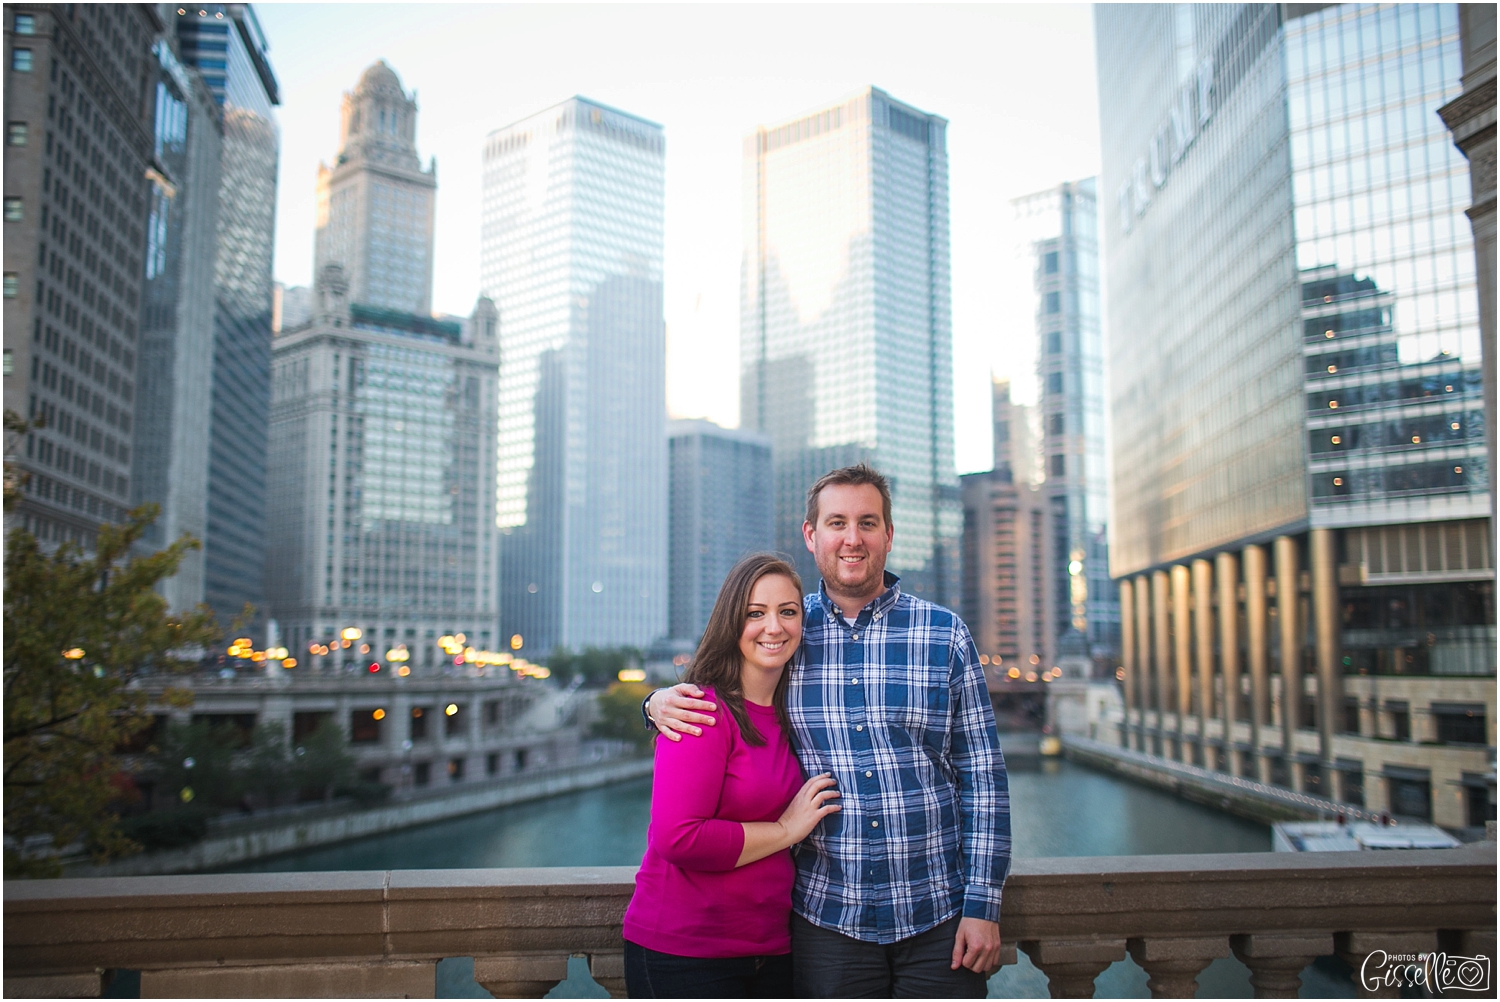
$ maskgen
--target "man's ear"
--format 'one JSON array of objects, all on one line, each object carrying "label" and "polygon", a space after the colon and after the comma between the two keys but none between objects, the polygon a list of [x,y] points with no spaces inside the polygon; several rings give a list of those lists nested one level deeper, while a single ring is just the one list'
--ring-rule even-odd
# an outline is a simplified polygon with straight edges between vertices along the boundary
[{"label": "man's ear", "polygon": [[804,521],[802,528],[805,544],[809,552],[816,553],[813,540],[814,528],[812,524]]}]

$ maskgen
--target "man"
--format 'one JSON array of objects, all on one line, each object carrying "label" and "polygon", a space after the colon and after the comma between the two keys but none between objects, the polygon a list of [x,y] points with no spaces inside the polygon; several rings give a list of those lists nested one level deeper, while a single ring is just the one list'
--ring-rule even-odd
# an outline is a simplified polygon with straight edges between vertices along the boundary
[{"label": "man", "polygon": [[[985,997],[987,976],[999,966],[1001,889],[1009,868],[1010,832],[1006,775],[982,670],[968,629],[953,612],[903,593],[885,565],[893,540],[890,493],[885,477],[863,464],[827,473],[810,488],[803,532],[823,579],[818,593],[805,597],[804,647],[791,665],[787,698],[798,756],[807,775],[830,771],[837,781],[843,811],[826,819],[798,849],[792,923],[794,990],[799,997]],[[646,714],[666,738],[676,741],[715,724],[714,707],[694,685],[653,692]]]}]

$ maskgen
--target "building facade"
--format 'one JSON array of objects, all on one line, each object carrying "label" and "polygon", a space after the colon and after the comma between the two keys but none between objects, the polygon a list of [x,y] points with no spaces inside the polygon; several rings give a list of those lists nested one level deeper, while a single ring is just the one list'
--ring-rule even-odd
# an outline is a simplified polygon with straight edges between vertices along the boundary
[{"label": "building facade", "polygon": [[332,670],[401,664],[425,674],[449,663],[440,639],[464,634],[462,644],[486,651],[499,650],[493,481],[498,319],[488,299],[476,305],[472,343],[463,342],[459,323],[350,304],[339,265],[330,263],[319,278],[320,306],[311,324],[276,337],[267,489],[270,527],[266,566],[270,614],[277,620],[284,643],[296,656]]},{"label": "building facade", "polygon": [[[134,503],[153,502],[161,509],[144,540],[160,549],[187,534],[201,542],[207,534],[209,458],[209,413],[214,349],[215,260],[222,130],[218,108],[200,77],[178,59],[175,32],[160,35],[153,48],[156,63],[153,161],[147,175],[151,183],[144,264],[138,382],[136,391],[132,489]],[[201,548],[184,552],[176,574],[158,585],[173,610],[192,609],[205,595],[204,555]]]},{"label": "building facade", "polygon": [[489,134],[484,144],[480,283],[503,317],[496,516],[501,532],[503,632],[522,637],[526,651],[629,645],[643,648],[667,633],[667,462],[663,301],[664,137],[660,126],[579,97]]},{"label": "building facade", "polygon": [[1043,491],[1024,474],[1031,465],[1030,407],[1012,402],[1009,382],[998,380],[993,383],[994,469],[960,477],[963,511],[961,600],[958,608],[988,666],[1048,671],[1055,663],[1056,649],[1053,610],[1055,591],[1051,586],[1054,510]]},{"label": "building facade", "polygon": [[1055,645],[1069,634],[1103,665],[1116,660],[1119,647],[1118,593],[1108,571],[1108,488],[1104,411],[1104,367],[1100,309],[1096,182],[1090,178],[1016,200],[1014,206],[1027,243],[1023,251],[1031,266],[1036,297],[1037,367],[1041,416],[1044,491],[1051,511],[1052,539],[1048,580],[1054,617],[1051,628]]},{"label": "building facade", "polygon": [[741,427],[767,434],[774,444],[777,548],[795,556],[809,589],[819,577],[801,538],[806,489],[825,471],[865,460],[891,479],[895,538],[889,564],[908,590],[948,606],[958,602],[958,545],[962,520],[953,455],[952,352],[946,122],[869,88],[846,100],[753,133],[744,143],[741,309]]},{"label": "building facade", "polygon": [[154,153],[153,114],[158,62],[151,49],[163,27],[147,6],[13,4],[5,7],[4,375],[6,407],[32,424],[15,442],[7,429],[7,464],[13,464],[20,500],[6,521],[24,527],[47,546],[69,541],[90,547],[101,524],[122,521],[131,503],[146,229],[154,191],[146,175]]},{"label": "building facade", "polygon": [[334,261],[342,265],[349,284],[351,302],[418,315],[431,314],[436,179],[435,160],[423,171],[415,143],[417,107],[414,95],[407,95],[394,71],[382,60],[367,68],[353,92],[344,94],[339,152],[332,167],[320,164],[317,183],[317,217],[314,256],[314,275]]},{"label": "building facade", "polygon": [[[249,605],[261,610],[267,601],[262,579],[266,534],[267,431],[270,418],[271,331],[270,327],[279,134],[273,107],[279,103],[279,89],[268,58],[268,45],[249,4],[219,4],[177,8],[176,29],[182,60],[195,69],[219,106],[223,126],[219,178],[211,404],[208,420],[209,447],[207,532],[204,541],[204,598],[226,627]],[[256,634],[263,630],[263,618],[257,618]]]},{"label": "building facade", "polygon": [[772,550],[775,544],[771,448],[769,439],[756,433],[722,427],[705,420],[672,421],[668,427],[669,479],[669,636],[695,644],[701,636],[724,579],[736,562],[747,554]]},{"label": "building facade", "polygon": [[1120,586],[1128,745],[1378,810],[1464,827],[1494,816],[1495,603],[1476,279],[1462,183],[1467,168],[1435,112],[1461,88],[1456,6],[1157,5],[1099,8],[1096,17],[1103,143],[1112,463],[1111,569]]}]

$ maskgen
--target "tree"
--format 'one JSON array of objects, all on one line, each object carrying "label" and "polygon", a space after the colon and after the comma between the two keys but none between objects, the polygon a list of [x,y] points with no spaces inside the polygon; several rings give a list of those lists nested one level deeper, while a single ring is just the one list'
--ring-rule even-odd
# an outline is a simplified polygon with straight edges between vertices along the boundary
[{"label": "tree", "polygon": [[205,720],[188,724],[170,723],[157,751],[152,757],[148,768],[163,796],[182,803],[211,808],[221,808],[238,804],[244,785],[244,778],[234,762],[241,735],[231,724],[212,728]]},{"label": "tree", "polygon": [[327,802],[332,799],[337,789],[351,785],[354,779],[356,766],[354,758],[349,752],[344,734],[335,722],[326,719],[295,749],[292,770],[299,789],[305,792],[315,792]]},{"label": "tree", "polygon": [[546,663],[556,677],[582,676],[588,686],[607,686],[616,682],[620,670],[639,666],[642,658],[641,651],[631,647],[609,648],[599,648],[589,647],[578,653],[571,653],[565,648],[557,648],[548,658]]},{"label": "tree", "polygon": [[265,721],[255,726],[246,765],[245,785],[252,792],[261,796],[267,808],[274,808],[282,797],[293,791],[292,763],[285,726],[278,721]]},{"label": "tree", "polygon": [[[117,795],[118,749],[147,723],[145,691],[130,685],[144,673],[173,673],[190,669],[205,646],[215,642],[219,633],[206,606],[182,615],[170,613],[154,586],[174,574],[185,551],[200,545],[188,536],[149,556],[132,556],[132,551],[158,512],[153,504],[132,510],[124,525],[103,525],[90,552],[69,541],[46,553],[33,536],[18,527],[7,536],[4,593],[4,863],[6,876],[45,876],[60,873],[57,852],[82,840],[98,862],[139,848],[120,833],[117,816],[108,808]],[[186,706],[192,693],[170,687],[163,696],[168,702]]]},{"label": "tree", "polygon": [[651,738],[651,734],[645,730],[641,716],[641,703],[652,692],[652,686],[643,682],[616,682],[598,696],[599,718],[591,725],[592,736],[626,741],[638,748],[644,748]]}]

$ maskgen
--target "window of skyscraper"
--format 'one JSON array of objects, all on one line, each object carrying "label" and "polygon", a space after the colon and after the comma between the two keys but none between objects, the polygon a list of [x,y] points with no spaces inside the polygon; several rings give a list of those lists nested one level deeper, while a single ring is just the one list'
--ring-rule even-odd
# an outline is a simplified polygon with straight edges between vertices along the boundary
[{"label": "window of skyscraper", "polygon": [[32,50],[23,48],[18,48],[13,50],[12,69],[18,72],[31,72],[33,64],[33,55]]},{"label": "window of skyscraper", "polygon": [[1044,272],[1047,274],[1056,274],[1059,269],[1059,256],[1057,251],[1051,251],[1044,254]]},{"label": "window of skyscraper", "polygon": [[16,14],[14,22],[14,30],[17,35],[33,35],[35,32],[35,23],[34,16],[29,14]]},{"label": "window of skyscraper", "polygon": [[26,122],[9,122],[7,126],[7,144],[13,146],[26,146],[28,139],[28,127]]},{"label": "window of skyscraper", "polygon": [[1050,314],[1055,314],[1060,312],[1060,293],[1055,291],[1046,293],[1046,312]]}]

